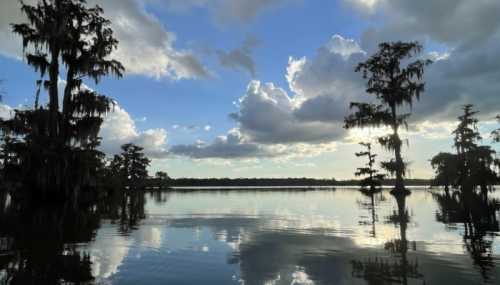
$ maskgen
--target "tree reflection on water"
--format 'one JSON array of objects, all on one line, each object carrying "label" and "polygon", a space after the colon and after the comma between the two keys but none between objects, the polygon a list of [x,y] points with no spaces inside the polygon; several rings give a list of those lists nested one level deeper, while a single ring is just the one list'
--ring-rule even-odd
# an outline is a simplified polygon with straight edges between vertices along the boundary
[{"label": "tree reflection on water", "polygon": [[[234,284],[241,280],[245,285],[280,284],[441,284],[449,282],[457,284],[495,283],[499,275],[493,240],[499,231],[498,218],[499,205],[497,200],[480,194],[440,194],[424,191],[415,191],[409,196],[391,195],[387,190],[371,195],[350,190],[339,190],[334,192],[316,191],[307,194],[313,206],[325,207],[322,211],[310,212],[301,208],[294,215],[281,210],[303,205],[304,193],[278,192],[269,193],[251,192],[229,194],[156,192],[150,193],[126,191],[114,193],[105,201],[85,205],[57,207],[30,207],[11,201],[8,196],[0,196],[0,284],[100,284],[104,281],[109,283],[150,284]],[[458,240],[464,251],[432,247],[443,241],[428,235],[435,230],[441,235],[445,223],[451,236],[461,236]],[[266,204],[263,212],[237,212],[250,196],[259,204]],[[348,200],[359,206],[339,218],[335,216],[349,207],[342,204]],[[417,208],[426,196],[432,202]],[[429,208],[435,215],[422,216]],[[275,198],[286,203],[276,207]],[[338,222],[326,223],[337,218]],[[160,266],[166,270],[155,270]]]},{"label": "tree reflection on water", "polygon": [[481,275],[486,282],[490,280],[490,274],[495,266],[492,247],[493,243],[493,238],[498,235],[499,229],[500,231],[497,213],[500,209],[500,202],[498,199],[490,198],[487,193],[478,193],[474,191],[456,191],[450,194],[448,192],[441,194],[434,193],[434,197],[438,204],[439,209],[436,215],[436,220],[449,226],[462,225],[463,229],[462,235],[464,247],[471,257],[475,266],[479,269]]},{"label": "tree reflection on water", "polygon": [[86,252],[79,250],[79,245],[89,243],[94,239],[103,218],[119,224],[119,229],[121,233],[125,234],[137,228],[139,221],[145,217],[144,208],[144,193],[134,192],[119,192],[111,198],[98,204],[80,205],[76,207],[70,204],[56,207],[25,205],[12,202],[7,203],[8,198],[4,196],[2,206],[0,210],[0,284],[91,284],[94,280],[92,273],[92,264],[90,255]]},{"label": "tree reflection on water", "polygon": [[[416,242],[411,242],[407,240],[407,232],[408,224],[410,220],[410,216],[406,207],[406,194],[399,194],[399,192],[393,192],[397,205],[397,210],[387,218],[388,223],[393,223],[398,226],[400,231],[398,239],[387,240],[383,248],[391,253],[392,257],[370,257],[363,260],[352,260],[352,273],[354,277],[363,278],[369,284],[391,284],[395,283],[408,284],[408,279],[423,279],[424,275],[419,270],[418,260],[412,261],[408,261],[408,249],[416,250]],[[373,197],[370,198],[373,202]]]}]

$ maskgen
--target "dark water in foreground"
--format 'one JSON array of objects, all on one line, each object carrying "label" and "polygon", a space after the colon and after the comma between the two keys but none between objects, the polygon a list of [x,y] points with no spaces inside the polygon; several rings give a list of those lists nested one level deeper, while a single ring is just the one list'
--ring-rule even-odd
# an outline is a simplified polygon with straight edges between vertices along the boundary
[{"label": "dark water in foreground", "polygon": [[55,284],[63,282],[84,284],[303,284],[500,284],[500,242],[498,193],[490,193],[488,197],[471,196],[466,203],[461,196],[447,196],[440,191],[415,190],[405,199],[397,199],[388,192],[377,193],[372,199],[353,189],[312,191],[269,191],[157,193],[119,197],[114,201],[92,206],[76,215],[67,210],[49,214],[41,209],[28,214],[12,214],[8,206],[0,208],[0,284]]}]

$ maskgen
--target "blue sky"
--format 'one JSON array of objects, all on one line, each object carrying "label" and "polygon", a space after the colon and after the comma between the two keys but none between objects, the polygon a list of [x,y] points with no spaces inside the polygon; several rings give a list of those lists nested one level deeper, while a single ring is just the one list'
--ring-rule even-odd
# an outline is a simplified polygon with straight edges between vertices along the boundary
[{"label": "blue sky", "polygon": [[[341,122],[350,101],[366,99],[361,76],[353,72],[354,65],[373,52],[378,42],[390,40],[418,40],[426,46],[423,55],[437,60],[427,72],[427,91],[421,103],[415,107],[409,134],[410,148],[405,150],[407,159],[412,162],[412,177],[429,177],[432,173],[427,161],[438,151],[451,151],[451,129],[463,103],[476,103],[481,112],[484,133],[495,127],[493,119],[500,106],[498,83],[492,81],[500,72],[500,34],[499,5],[493,1],[444,0],[440,1],[352,0],[323,1],[315,0],[166,0],[112,0],[104,1],[90,0],[90,4],[100,3],[105,10],[105,16],[111,19],[120,47],[114,56],[125,64],[128,72],[123,79],[108,78],[97,85],[87,82],[90,87],[117,100],[119,110],[110,115],[101,133],[104,151],[111,155],[123,143],[131,141],[143,145],[147,153],[154,158],[151,171],[165,170],[175,177],[319,177],[352,178],[355,167],[363,162],[353,157],[359,140],[374,139],[380,131],[350,133],[342,130]],[[20,43],[9,31],[9,23],[23,21],[16,1],[0,3],[0,77],[3,81],[3,110],[33,103],[36,74],[21,60]],[[381,149],[381,157],[388,156]]]}]

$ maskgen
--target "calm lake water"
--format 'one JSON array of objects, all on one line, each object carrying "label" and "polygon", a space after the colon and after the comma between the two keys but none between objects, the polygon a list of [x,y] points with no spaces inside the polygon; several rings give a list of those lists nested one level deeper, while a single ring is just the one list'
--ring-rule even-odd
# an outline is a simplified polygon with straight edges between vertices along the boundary
[{"label": "calm lake water", "polygon": [[89,206],[87,210],[71,215],[67,209],[51,214],[42,209],[25,214],[10,210],[8,198],[0,214],[0,283],[25,284],[89,283],[94,284],[292,284],[500,284],[500,267],[499,194],[494,192],[485,197],[474,196],[466,202],[458,195],[445,195],[443,191],[415,189],[405,198],[397,199],[387,191],[369,197],[354,189],[339,189],[333,190],[323,189],[315,191],[240,191],[170,192],[139,194],[118,198],[112,202]]}]

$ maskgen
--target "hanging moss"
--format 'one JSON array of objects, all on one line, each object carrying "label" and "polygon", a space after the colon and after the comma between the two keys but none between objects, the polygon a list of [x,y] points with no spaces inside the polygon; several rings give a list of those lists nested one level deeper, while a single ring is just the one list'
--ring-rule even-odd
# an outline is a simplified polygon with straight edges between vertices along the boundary
[{"label": "hanging moss", "polygon": [[[100,170],[104,167],[104,155],[98,151],[99,141],[98,134],[104,117],[114,106],[114,100],[85,87],[82,80],[89,79],[98,84],[103,77],[110,75],[122,76],[125,67],[119,62],[108,57],[119,45],[110,27],[110,21],[102,17],[103,11],[99,6],[89,7],[85,0],[49,0],[37,2],[34,6],[22,3],[21,9],[28,22],[12,25],[12,31],[22,37],[25,61],[40,75],[40,79],[36,81],[37,89],[34,108],[27,110],[16,110],[13,118],[1,121],[0,126],[4,134],[3,151],[5,177],[11,180],[7,183],[16,189],[18,196],[27,196],[39,200],[62,201],[80,196],[84,192],[96,187]],[[38,106],[42,87],[47,91],[49,100],[47,106]],[[59,78],[64,78],[66,84],[62,95],[63,103],[59,105]]]}]

